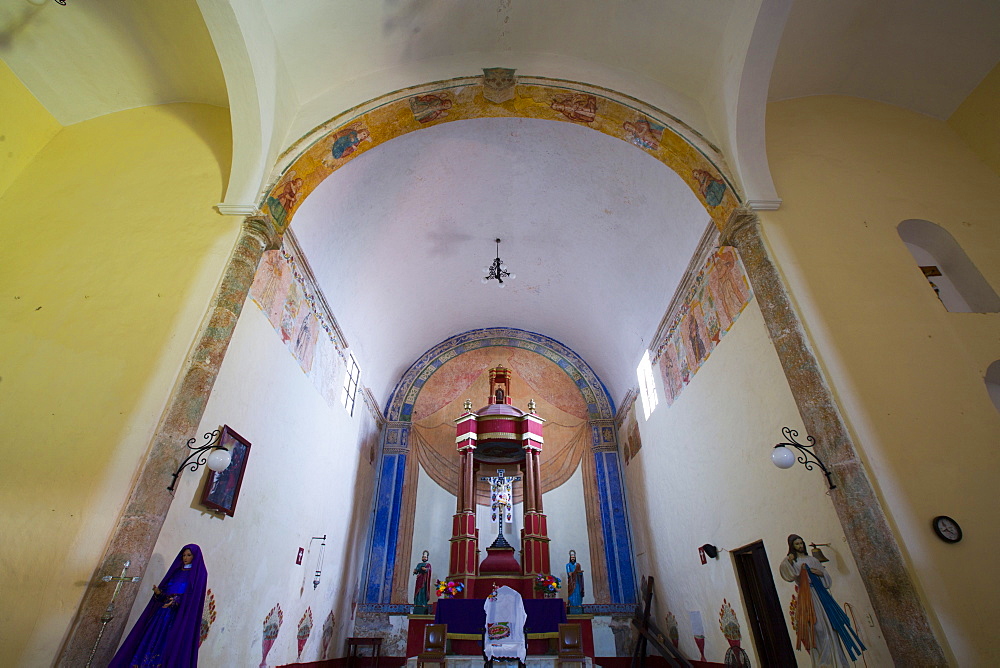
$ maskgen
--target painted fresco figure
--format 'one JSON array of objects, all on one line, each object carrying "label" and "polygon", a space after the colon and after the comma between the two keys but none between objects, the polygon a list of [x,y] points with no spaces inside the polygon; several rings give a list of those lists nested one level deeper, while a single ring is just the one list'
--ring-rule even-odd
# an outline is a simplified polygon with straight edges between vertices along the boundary
[{"label": "painted fresco figure", "polygon": [[410,98],[410,107],[415,119],[420,123],[425,124],[446,116],[449,109],[453,106],[453,102],[446,97],[437,95],[427,94],[429,95],[420,95]]},{"label": "painted fresco figure", "polygon": [[708,205],[714,207],[719,205],[722,201],[726,189],[726,185],[721,179],[702,169],[696,169],[691,173],[699,185],[699,190],[705,199]]},{"label": "painted fresco figure", "polygon": [[429,610],[429,601],[431,585],[432,566],[429,561],[429,554],[425,549],[421,556],[421,562],[417,564],[412,573],[417,576],[414,591],[414,609],[413,614],[428,614]]},{"label": "painted fresco figure", "polygon": [[[779,566],[779,572],[783,579],[797,584],[798,597],[793,622],[796,633],[796,649],[803,647],[810,653],[813,668],[849,668],[854,660],[866,649],[853,629],[847,616],[829,593],[831,578],[820,561],[807,553],[805,542],[800,536],[793,534],[788,536],[788,553]],[[845,646],[851,657],[850,663],[844,651]]]},{"label": "painted fresco figure", "polygon": [[734,249],[729,246],[720,248],[717,252],[714,269],[709,275],[710,290],[717,306],[716,310],[719,315],[720,329],[727,330],[735,320],[749,299],[750,295],[745,283]]},{"label": "painted fresco figure", "polygon": [[626,136],[629,141],[639,147],[654,151],[659,149],[659,142],[662,137],[663,127],[656,124],[652,123],[645,119],[638,119],[633,122],[628,121],[624,122],[622,127],[626,132]]},{"label": "painted fresco figure", "polygon": [[367,128],[361,127],[356,128],[348,128],[337,133],[331,146],[331,155],[336,160],[347,157],[354,153],[360,143],[370,139],[370,133]]},{"label": "painted fresco figure", "polygon": [[584,94],[575,94],[573,95],[561,96],[554,99],[550,102],[550,107],[554,110],[562,114],[567,118],[571,120],[589,123],[595,120],[597,107],[597,101],[595,96]]},{"label": "painted fresco figure", "polygon": [[109,664],[108,668],[127,668],[131,666],[193,668],[197,666],[200,635],[207,583],[207,572],[200,546],[189,543],[181,549],[158,586],[153,586],[153,595],[131,631]]},{"label": "painted fresco figure", "polygon": [[566,565],[567,583],[567,600],[570,614],[582,614],[582,600],[585,592],[584,585],[584,578],[582,566],[577,562],[575,550],[570,550],[569,555],[569,561]]}]

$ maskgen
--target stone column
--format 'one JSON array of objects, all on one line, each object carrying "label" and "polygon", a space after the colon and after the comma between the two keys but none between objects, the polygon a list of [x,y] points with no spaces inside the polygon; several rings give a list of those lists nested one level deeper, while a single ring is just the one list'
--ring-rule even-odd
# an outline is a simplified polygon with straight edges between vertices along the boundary
[{"label": "stone column", "polygon": [[[210,316],[181,374],[181,381],[173,393],[153,437],[151,445],[100,563],[95,570],[93,579],[84,594],[57,665],[75,668],[86,665],[101,630],[100,619],[110,601],[115,585],[97,580],[102,575],[119,575],[124,561],[131,560],[129,574],[144,573],[173,498],[166,488],[180,463],[189,453],[185,444],[197,430],[264,250],[280,247],[280,239],[265,218],[246,218],[209,312]],[[140,593],[137,586],[124,586],[116,599],[114,617],[106,626],[93,659],[93,666],[107,665],[122,635],[132,606]]]},{"label": "stone column", "polygon": [[[835,488],[830,495],[896,665],[917,666],[947,666],[944,652],[933,632],[921,601],[908,572],[895,536],[889,525],[880,501],[870,482],[817,360],[812,353],[799,319],[792,306],[786,289],[769,255],[760,232],[760,222],[754,210],[740,208],[733,212],[721,234],[720,244],[735,246],[742,260],[807,433],[816,438],[815,450],[834,474]],[[825,483],[817,476],[816,485]]]}]

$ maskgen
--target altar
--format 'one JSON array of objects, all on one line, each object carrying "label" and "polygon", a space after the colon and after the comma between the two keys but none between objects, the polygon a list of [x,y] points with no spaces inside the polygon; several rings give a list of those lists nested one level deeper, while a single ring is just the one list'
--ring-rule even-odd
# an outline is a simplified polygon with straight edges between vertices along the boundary
[{"label": "altar", "polygon": [[[407,656],[411,657],[422,651],[423,629],[428,624],[448,624],[447,637],[449,641],[449,654],[481,657],[483,636],[485,624],[485,599],[441,599],[436,602],[434,615],[414,615],[410,617],[407,650]],[[567,615],[564,599],[524,599],[523,603],[527,617],[525,625],[529,658],[545,656],[553,652],[558,633],[559,623],[578,623],[581,627],[584,653],[593,657],[594,645],[590,615]]]},{"label": "altar", "polygon": [[[436,602],[434,620],[434,624],[448,624],[448,639],[462,639],[481,640],[486,619],[485,608],[485,599],[443,599]],[[523,603],[527,618],[525,624],[525,633],[529,639],[544,639],[558,637],[558,624],[567,622],[564,600],[557,599],[523,599]]]},{"label": "altar", "polygon": [[[589,615],[575,615],[568,621],[566,603],[562,598],[551,598],[539,583],[552,578],[549,551],[548,521],[542,505],[542,477],[540,465],[544,440],[544,419],[537,414],[534,400],[528,402],[526,411],[513,406],[510,389],[511,371],[501,365],[489,369],[489,392],[486,406],[473,411],[471,400],[466,400],[463,413],[455,420],[455,444],[460,466],[446,582],[454,587],[450,598],[440,598],[431,605],[429,575],[418,581],[413,613],[408,620],[407,656],[411,658],[422,651],[424,630],[428,624],[447,624],[448,663],[473,656],[476,663],[482,660],[486,597],[500,587],[508,587],[520,594],[526,616],[524,629],[528,654],[533,658],[551,657],[556,651],[560,625],[569,621],[580,625],[584,652],[590,657],[594,655],[593,633]],[[489,483],[491,519],[496,525],[496,538],[486,549],[486,558],[481,560],[476,510],[476,482]],[[513,523],[515,482],[520,483],[523,519],[518,551],[504,536],[504,525]],[[570,612],[582,612],[579,606]]]}]

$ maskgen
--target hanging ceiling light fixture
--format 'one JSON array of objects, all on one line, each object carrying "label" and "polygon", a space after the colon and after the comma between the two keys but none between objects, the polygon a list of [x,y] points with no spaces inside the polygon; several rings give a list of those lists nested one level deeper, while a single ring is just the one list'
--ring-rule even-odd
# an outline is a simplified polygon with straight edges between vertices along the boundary
[{"label": "hanging ceiling light fixture", "polygon": [[487,284],[490,280],[497,279],[500,288],[505,287],[504,279],[512,280],[516,278],[514,274],[508,271],[508,268],[499,256],[499,246],[501,239],[496,237],[495,241],[497,245],[497,254],[491,265],[483,268],[484,275],[481,280],[482,284]]}]

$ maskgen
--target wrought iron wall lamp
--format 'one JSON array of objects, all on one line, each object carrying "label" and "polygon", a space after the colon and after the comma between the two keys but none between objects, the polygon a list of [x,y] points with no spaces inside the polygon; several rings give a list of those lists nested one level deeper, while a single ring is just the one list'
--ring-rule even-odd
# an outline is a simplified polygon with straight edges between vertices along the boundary
[{"label": "wrought iron wall lamp", "polygon": [[[831,473],[819,458],[812,450],[815,444],[815,439],[807,434],[806,438],[811,445],[801,444],[795,441],[798,432],[788,427],[782,427],[782,434],[787,440],[774,446],[771,456],[772,461],[778,468],[787,469],[793,466],[796,460],[804,465],[807,470],[813,470],[814,465],[818,465],[826,477],[829,490],[836,489],[836,485],[832,482]],[[802,454],[797,457],[788,447],[794,447]],[[815,460],[809,460],[810,454]]]},{"label": "wrought iron wall lamp", "polygon": [[197,438],[188,439],[187,446],[192,451],[179,466],[173,477],[171,485],[167,488],[169,492],[174,492],[178,477],[184,468],[190,464],[190,471],[196,471],[203,465],[207,465],[209,469],[218,472],[225,470],[230,464],[232,456],[228,449],[218,443],[222,430],[217,429],[212,432],[204,434],[204,438],[207,442],[204,446],[194,447]]}]

